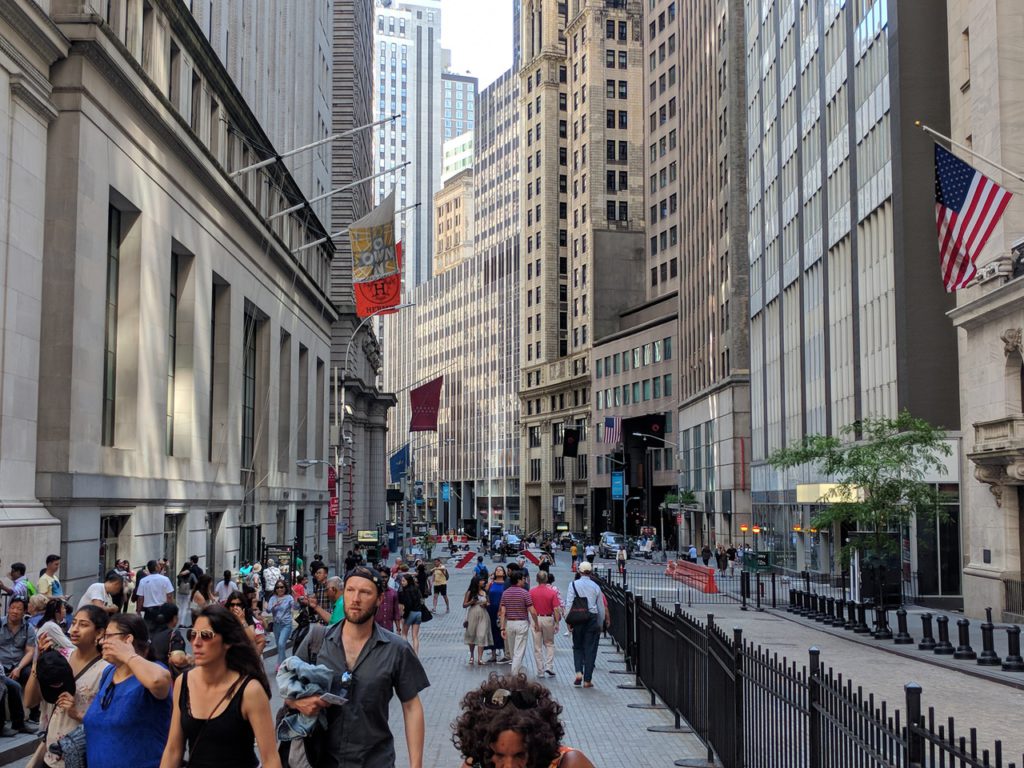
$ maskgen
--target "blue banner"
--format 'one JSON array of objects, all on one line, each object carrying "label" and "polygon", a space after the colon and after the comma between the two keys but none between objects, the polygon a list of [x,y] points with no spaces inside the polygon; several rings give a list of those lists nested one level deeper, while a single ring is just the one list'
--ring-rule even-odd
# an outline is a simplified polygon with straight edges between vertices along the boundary
[{"label": "blue banner", "polygon": [[408,443],[393,454],[389,459],[389,463],[391,483],[398,483],[407,472],[409,463],[409,445]]},{"label": "blue banner", "polygon": [[442,501],[446,502],[450,501],[450,488],[449,483],[445,482],[441,484],[441,497]]},{"label": "blue banner", "polygon": [[613,500],[621,500],[625,498],[624,489],[624,472],[620,471],[613,471],[611,474],[611,492]]}]

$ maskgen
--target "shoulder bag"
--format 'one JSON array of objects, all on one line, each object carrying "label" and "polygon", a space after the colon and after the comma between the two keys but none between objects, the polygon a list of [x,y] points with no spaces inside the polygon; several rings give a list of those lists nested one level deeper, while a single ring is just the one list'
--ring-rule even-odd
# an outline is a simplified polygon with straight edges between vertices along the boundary
[{"label": "shoulder bag", "polygon": [[576,591],[573,585],[570,588],[574,596],[571,606],[565,617],[565,621],[568,626],[573,627],[586,623],[592,616],[589,607],[589,603],[586,597],[580,596]]}]

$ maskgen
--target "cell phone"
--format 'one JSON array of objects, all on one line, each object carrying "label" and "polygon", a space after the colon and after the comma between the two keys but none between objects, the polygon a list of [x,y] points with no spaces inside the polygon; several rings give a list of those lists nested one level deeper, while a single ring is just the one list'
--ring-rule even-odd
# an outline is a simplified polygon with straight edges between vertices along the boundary
[{"label": "cell phone", "polygon": [[321,700],[328,704],[333,706],[342,705],[347,703],[347,698],[342,696],[330,693],[323,693],[320,697]]}]

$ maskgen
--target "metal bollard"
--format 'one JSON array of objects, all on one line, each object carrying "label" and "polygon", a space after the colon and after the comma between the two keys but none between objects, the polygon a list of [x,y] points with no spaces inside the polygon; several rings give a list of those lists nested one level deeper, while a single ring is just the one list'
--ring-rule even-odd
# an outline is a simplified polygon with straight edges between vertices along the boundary
[{"label": "metal bollard", "polygon": [[804,603],[804,594],[802,590],[795,590],[796,601],[793,613],[800,616],[803,616],[805,612]]},{"label": "metal bollard", "polygon": [[898,630],[894,638],[894,644],[901,645],[906,645],[913,644],[914,640],[908,631],[907,620],[907,612],[902,606],[896,610]]},{"label": "metal bollard", "polygon": [[994,646],[994,626],[992,622],[992,611],[991,607],[986,607],[986,620],[981,625],[983,649],[977,659],[977,664],[984,666],[998,666],[1002,663],[1000,657],[995,653]]},{"label": "metal bollard", "polygon": [[1015,624],[1007,628],[1008,642],[1008,652],[1002,663],[1001,667],[1005,671],[1010,671],[1019,672],[1024,671],[1024,657],[1021,656],[1020,640],[1021,636],[1021,628]]},{"label": "metal bollard", "polygon": [[847,601],[847,619],[843,626],[844,629],[852,631],[857,625],[856,609],[857,611],[856,602],[851,599]]},{"label": "metal bollard", "polygon": [[758,572],[755,579],[756,581],[755,607],[758,612],[764,611],[761,604],[762,600],[763,586],[761,579],[761,573]]},{"label": "metal bollard", "polygon": [[837,598],[835,602],[835,616],[831,626],[840,628],[844,628],[845,618],[845,600],[842,598]]},{"label": "metal bollard", "polygon": [[970,624],[969,620],[960,618],[957,622],[958,634],[958,645],[953,655],[955,659],[962,660],[975,660],[977,656],[970,644],[969,628]]},{"label": "metal bollard", "polygon": [[870,632],[870,630],[866,623],[866,613],[867,607],[866,602],[863,600],[857,603],[857,622],[853,630],[856,634],[866,634]]},{"label": "metal bollard", "polygon": [[741,610],[744,611],[748,610],[747,606],[747,602],[750,586],[750,572],[745,570],[741,574],[741,582],[740,586],[741,590]]},{"label": "metal bollard", "polygon": [[875,629],[872,633],[873,638],[879,640],[884,640],[893,639],[893,634],[888,622],[888,610],[881,604],[875,608]]},{"label": "metal bollard", "polygon": [[796,613],[796,604],[795,606],[796,596],[797,592],[796,592],[795,588],[789,588],[789,603],[787,608],[787,612]]},{"label": "metal bollard", "polygon": [[776,574],[772,571],[771,578],[771,600],[772,608],[775,609],[777,608],[777,595]]},{"label": "metal bollard", "polygon": [[932,613],[925,613],[921,615],[922,629],[922,638],[920,643],[918,643],[918,649],[927,651],[932,650],[936,647],[936,643],[932,629]]},{"label": "metal bollard", "polygon": [[835,599],[830,596],[826,598],[826,606],[824,619],[824,623],[830,627],[833,623],[834,612],[835,604]]},{"label": "metal bollard", "polygon": [[938,655],[953,655],[954,649],[949,639],[949,618],[940,614],[936,620],[938,632],[938,641],[932,652]]},{"label": "metal bollard", "polygon": [[817,608],[814,618],[816,622],[823,623],[827,618],[827,598],[823,595],[817,595]]}]

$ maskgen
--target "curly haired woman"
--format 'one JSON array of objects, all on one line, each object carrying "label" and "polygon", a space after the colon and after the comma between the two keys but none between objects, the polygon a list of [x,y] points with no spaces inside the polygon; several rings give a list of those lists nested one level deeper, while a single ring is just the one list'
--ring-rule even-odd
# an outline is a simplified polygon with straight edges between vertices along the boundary
[{"label": "curly haired woman", "polygon": [[564,729],[559,718],[563,709],[552,697],[548,689],[537,683],[531,683],[525,675],[503,676],[492,673],[480,687],[467,693],[462,702],[462,712],[453,725],[453,742],[464,758],[463,768],[595,768],[582,752],[561,745]]}]

